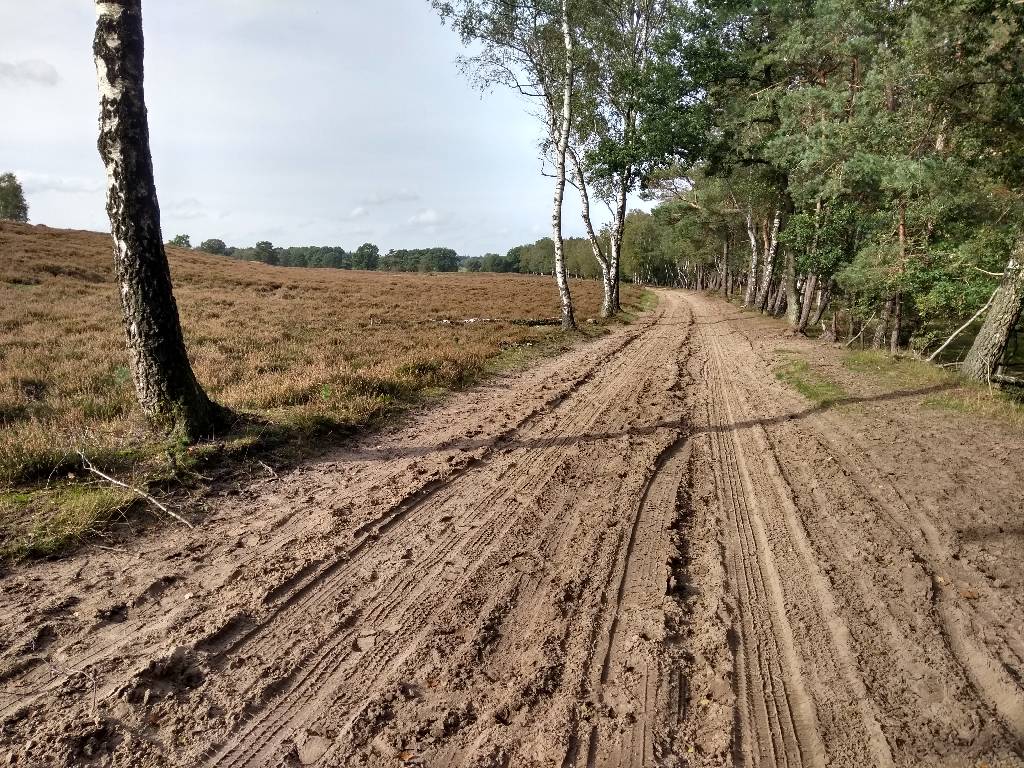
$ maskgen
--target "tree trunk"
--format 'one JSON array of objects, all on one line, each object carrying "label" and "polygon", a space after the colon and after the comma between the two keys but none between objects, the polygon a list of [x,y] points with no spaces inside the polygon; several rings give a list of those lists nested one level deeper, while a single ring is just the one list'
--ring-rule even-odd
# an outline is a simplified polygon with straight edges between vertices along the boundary
[{"label": "tree trunk", "polygon": [[562,212],[566,179],[566,159],[572,114],[571,106],[572,86],[572,58],[573,44],[569,25],[567,4],[569,0],[562,0],[561,17],[565,57],[565,66],[561,115],[555,138],[556,156],[556,176],[555,191],[552,212],[552,236],[555,248],[554,260],[556,281],[560,298],[563,330],[570,331],[576,328],[570,291],[566,272],[562,231]]},{"label": "tree trunk", "polygon": [[584,174],[575,151],[569,149],[581,197],[582,217],[594,257],[598,263],[601,271],[603,291],[603,299],[601,313],[601,318],[611,318],[614,313],[614,288],[610,263],[593,228],[590,209],[589,195]]},{"label": "tree trunk", "polygon": [[894,311],[894,304],[895,296],[890,296],[884,307],[883,312],[875,331],[872,343],[872,349],[877,350],[881,349],[885,339],[889,324],[890,318]]},{"label": "tree trunk", "polygon": [[820,290],[820,296],[814,317],[809,324],[816,326],[820,322],[828,308],[831,300],[834,281],[833,277],[829,279],[824,288]]},{"label": "tree trunk", "polygon": [[961,368],[963,374],[977,381],[987,381],[995,374],[1007,346],[1011,334],[1020,318],[1024,304],[1024,241],[1018,241],[1006,267],[997,292],[983,324]]},{"label": "tree trunk", "polygon": [[779,279],[773,298],[768,307],[769,314],[776,317],[780,316],[785,311],[787,294],[785,275]]},{"label": "tree trunk", "polygon": [[758,278],[759,255],[756,230],[754,223],[752,210],[748,208],[746,214],[746,225],[751,251],[747,283],[744,298],[743,307],[750,307],[754,305]]},{"label": "tree trunk", "polygon": [[93,48],[100,98],[98,149],[107,173],[107,208],[113,242],[115,275],[118,284],[130,366],[140,407],[155,425],[176,437],[189,441],[208,436],[226,423],[227,411],[211,401],[196,380],[187,356],[161,232],[160,215],[153,172],[143,82],[144,43],[140,0],[106,0],[96,3],[97,25]]},{"label": "tree trunk", "polygon": [[765,255],[763,267],[762,288],[758,295],[757,304],[763,313],[767,309],[769,298],[769,289],[777,251],[778,237],[781,221],[781,207],[777,207],[770,230],[766,231],[765,236],[764,251]]},{"label": "tree trunk", "polygon": [[[799,318],[796,328],[798,333],[805,333],[807,327],[810,320],[812,303],[818,281],[816,275],[810,274],[807,278],[805,283],[803,295],[803,301]],[[819,317],[822,311],[819,309]]]},{"label": "tree trunk", "polygon": [[892,328],[890,340],[890,354],[896,355],[899,348],[899,340],[902,329],[902,297],[900,293],[896,293],[894,297],[894,306]]},{"label": "tree trunk", "polygon": [[624,171],[619,181],[613,216],[611,239],[610,267],[614,277],[613,311],[617,312],[621,310],[619,295],[619,279],[621,256],[621,247],[624,236],[629,180]]},{"label": "tree trunk", "polygon": [[784,280],[786,292],[786,307],[787,321],[791,329],[797,329],[802,315],[798,293],[795,260],[795,254],[792,248],[787,247],[786,251]]}]

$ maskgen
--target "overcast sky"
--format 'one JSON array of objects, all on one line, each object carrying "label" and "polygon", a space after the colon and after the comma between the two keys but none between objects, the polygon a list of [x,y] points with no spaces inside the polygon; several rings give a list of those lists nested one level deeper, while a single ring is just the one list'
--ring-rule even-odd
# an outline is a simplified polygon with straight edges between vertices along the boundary
[{"label": "overcast sky", "polygon": [[[154,161],[165,237],[188,232],[194,244],[213,236],[239,246],[266,239],[278,245],[331,244],[353,249],[366,240],[388,248],[447,245],[467,256],[506,249],[549,233],[551,180],[542,176],[537,150],[540,126],[522,99],[501,89],[481,95],[458,70],[461,42],[421,0],[145,0],[146,88]],[[4,0],[0,5],[0,172],[13,169],[25,185],[33,223],[106,231],[103,170],[95,147],[98,101],[91,51],[94,17],[92,0]],[[577,194],[570,189],[565,213],[567,234],[581,234]]]}]

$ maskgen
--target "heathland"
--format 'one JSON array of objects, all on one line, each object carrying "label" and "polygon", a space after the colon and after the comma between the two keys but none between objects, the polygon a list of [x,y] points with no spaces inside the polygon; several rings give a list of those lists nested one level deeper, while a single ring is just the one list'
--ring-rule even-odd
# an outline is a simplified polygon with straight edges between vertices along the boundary
[{"label": "heathland", "polygon": [[[565,337],[548,323],[558,315],[558,296],[550,277],[484,274],[410,274],[274,267],[170,247],[168,253],[189,354],[197,376],[214,398],[243,416],[227,439],[200,447],[171,446],[148,429],[137,407],[125,351],[108,235],[2,222],[0,226],[0,426],[0,515],[6,552],[46,554],[62,549],[86,531],[119,516],[134,496],[90,481],[82,472],[83,456],[99,469],[143,487],[156,483],[174,486],[187,475],[195,480],[201,464],[228,454],[255,454],[270,444],[315,449],[429,395],[466,386],[488,371],[556,348]],[[600,283],[582,280],[572,285],[582,318],[596,316],[601,298]],[[623,300],[636,303],[642,292],[626,288]],[[583,324],[592,336],[605,326]]]}]

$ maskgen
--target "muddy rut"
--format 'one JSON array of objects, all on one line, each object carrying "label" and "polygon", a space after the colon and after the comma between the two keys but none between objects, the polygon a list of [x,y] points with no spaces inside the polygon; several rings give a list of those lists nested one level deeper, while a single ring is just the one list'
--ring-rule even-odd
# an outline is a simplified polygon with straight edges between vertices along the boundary
[{"label": "muddy rut", "polygon": [[629,328],[451,400],[321,461],[225,492],[194,531],[173,531],[14,571],[0,580],[4,648],[0,676],[1,757],[13,765],[256,766],[809,766],[1024,765],[1024,656],[1021,509],[1024,463],[1010,436],[920,414],[914,391],[816,410],[773,378],[779,328],[712,298],[666,290],[656,311]]}]

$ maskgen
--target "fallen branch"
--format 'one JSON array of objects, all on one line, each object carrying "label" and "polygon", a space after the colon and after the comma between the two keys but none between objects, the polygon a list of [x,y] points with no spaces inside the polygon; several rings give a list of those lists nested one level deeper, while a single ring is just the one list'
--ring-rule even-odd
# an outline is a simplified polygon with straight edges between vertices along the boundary
[{"label": "fallen branch", "polygon": [[134,487],[107,475],[95,468],[87,458],[82,451],[77,451],[80,457],[84,468],[106,481],[114,485],[121,487],[130,491],[149,502],[158,509],[191,529],[195,527],[183,517],[162,504],[153,497],[138,488]]},{"label": "fallen branch", "polygon": [[[865,324],[863,322],[860,332],[846,343],[844,348],[848,348],[858,339],[863,335],[865,330],[868,326],[876,317],[877,313],[874,313]],[[851,317],[851,324],[853,321]]]},{"label": "fallen branch", "polygon": [[958,335],[968,327],[989,308],[1000,288],[997,288],[992,294],[987,302],[976,314],[953,333],[926,361],[931,362],[958,336]]},{"label": "fallen branch", "polygon": [[994,374],[990,377],[993,382],[1005,385],[1024,387],[1024,378],[1010,376],[1003,374]]}]

